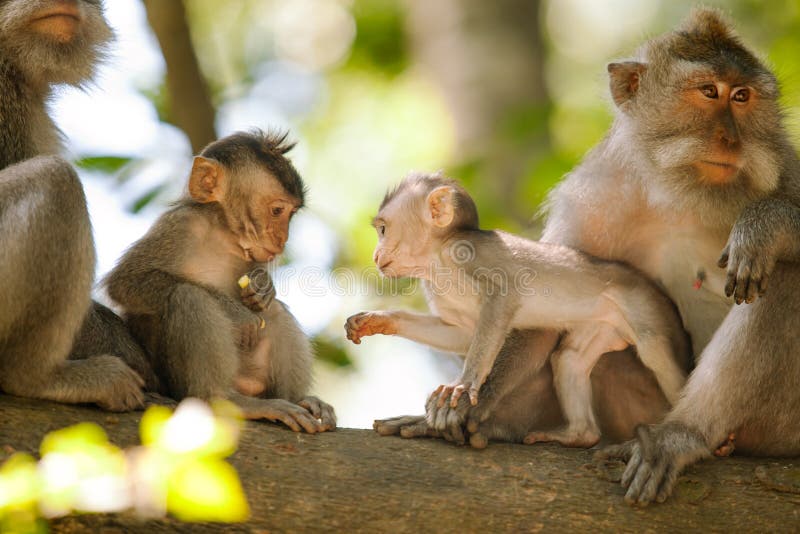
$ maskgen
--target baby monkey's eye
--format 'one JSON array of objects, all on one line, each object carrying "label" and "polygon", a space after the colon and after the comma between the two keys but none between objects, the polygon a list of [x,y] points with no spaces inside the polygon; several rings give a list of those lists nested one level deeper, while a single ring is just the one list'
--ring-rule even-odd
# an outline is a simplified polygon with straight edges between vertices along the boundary
[{"label": "baby monkey's eye", "polygon": [[271,211],[272,215],[276,217],[281,215],[283,213],[284,209],[283,207],[273,207]]},{"label": "baby monkey's eye", "polygon": [[750,92],[748,88],[742,88],[735,91],[732,96],[732,100],[739,102],[745,102],[749,100]]},{"label": "baby monkey's eye", "polygon": [[708,98],[715,99],[718,97],[718,92],[716,86],[712,84],[708,84],[701,87],[700,89],[704,96]]},{"label": "baby monkey's eye", "polygon": [[386,229],[385,225],[379,225],[377,228],[378,233],[382,236],[385,235],[385,229]]}]

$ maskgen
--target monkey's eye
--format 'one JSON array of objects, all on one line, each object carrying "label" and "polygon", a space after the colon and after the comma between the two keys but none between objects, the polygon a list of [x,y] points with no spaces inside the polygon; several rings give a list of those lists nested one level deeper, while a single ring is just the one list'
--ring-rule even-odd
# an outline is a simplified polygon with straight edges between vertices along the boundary
[{"label": "monkey's eye", "polygon": [[384,236],[386,228],[385,225],[379,225],[377,228],[377,230],[380,236]]},{"label": "monkey's eye", "polygon": [[717,87],[712,84],[701,86],[700,90],[706,98],[714,99],[718,98],[718,94]]},{"label": "monkey's eye", "polygon": [[748,102],[750,95],[750,91],[746,88],[741,88],[733,93],[732,100],[739,102]]},{"label": "monkey's eye", "polygon": [[283,207],[273,207],[271,211],[271,212],[274,217],[278,217],[279,216],[283,213],[284,209]]}]

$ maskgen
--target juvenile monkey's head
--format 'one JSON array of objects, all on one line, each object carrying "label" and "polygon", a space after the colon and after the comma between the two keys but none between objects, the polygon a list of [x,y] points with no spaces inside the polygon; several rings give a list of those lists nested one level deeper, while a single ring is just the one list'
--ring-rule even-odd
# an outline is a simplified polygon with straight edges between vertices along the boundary
[{"label": "juvenile monkey's head", "polygon": [[677,30],[654,39],[644,45],[635,60],[609,64],[611,94],[620,111],[620,122],[631,134],[646,157],[659,169],[658,176],[668,183],[658,184],[675,199],[694,198],[706,207],[745,202],[776,189],[784,150],[777,82],[773,74],[740,40],[717,10],[699,8]]},{"label": "juvenile monkey's head", "polygon": [[103,58],[107,44],[114,36],[104,17],[101,0],[0,0],[0,56],[16,68],[28,83],[38,86],[60,83],[80,85],[90,79],[99,60]]},{"label": "juvenile monkey's head", "polygon": [[444,240],[455,231],[478,230],[478,215],[475,203],[463,187],[453,180],[438,174],[411,173],[394,189],[387,193],[372,223],[378,234],[378,243],[374,251],[373,260],[378,268],[384,275],[394,277],[426,277],[431,265],[432,256],[438,253]]},{"label": "juvenile monkey's head", "polygon": [[194,201],[201,203],[215,203],[219,205],[226,226],[232,233],[245,258],[251,261],[267,262],[282,252],[287,240],[290,220],[296,211],[304,205],[305,187],[301,177],[285,154],[295,145],[285,142],[288,134],[265,133],[257,129],[251,132],[239,132],[211,143],[194,160],[188,186],[189,194]]}]

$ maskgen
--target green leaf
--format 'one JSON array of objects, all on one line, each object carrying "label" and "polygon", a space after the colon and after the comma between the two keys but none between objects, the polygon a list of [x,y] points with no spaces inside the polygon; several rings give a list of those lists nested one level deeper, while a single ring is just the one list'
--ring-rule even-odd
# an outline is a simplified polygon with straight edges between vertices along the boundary
[{"label": "green leaf", "polygon": [[145,207],[153,201],[165,188],[167,184],[162,184],[152,188],[138,198],[137,198],[129,209],[134,214],[138,213]]},{"label": "green leaf", "polygon": [[168,484],[167,510],[183,521],[193,521],[242,522],[248,519],[250,512],[248,504],[236,470],[225,461],[214,459],[202,459],[183,463],[171,473]]},{"label": "green leaf", "polygon": [[339,367],[348,367],[354,364],[345,350],[342,342],[330,338],[326,336],[315,336],[312,340],[313,345],[318,359],[325,361]]},{"label": "green leaf", "polygon": [[115,156],[90,156],[75,160],[74,164],[79,168],[94,171],[102,172],[108,174],[112,174],[118,172],[135,159],[131,157]]}]

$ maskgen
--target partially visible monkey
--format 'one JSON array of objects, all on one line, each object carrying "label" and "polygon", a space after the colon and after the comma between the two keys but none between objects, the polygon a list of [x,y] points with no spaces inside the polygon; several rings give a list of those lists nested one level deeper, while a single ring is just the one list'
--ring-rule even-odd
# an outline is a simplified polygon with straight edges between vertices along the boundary
[{"label": "partially visible monkey", "polygon": [[[142,239],[132,245],[105,280],[110,297],[122,307],[128,326],[147,351],[163,388],[160,392],[177,399],[192,396],[204,399],[227,398],[240,405],[246,418],[280,421],[296,431],[318,432],[335,428],[335,414],[330,406],[316,398],[306,396],[310,385],[313,354],[308,340],[286,307],[273,297],[272,287],[263,265],[282,252],[287,239],[290,219],[303,205],[305,193],[303,181],[284,153],[292,148],[283,135],[255,132],[234,134],[209,144],[194,161],[188,183],[188,194],[160,218]],[[236,282],[246,273],[250,280],[241,287]]]},{"label": "partially visible monkey", "polygon": [[60,134],[47,114],[46,105],[55,84],[83,85],[88,82],[112,35],[99,1],[9,0],[0,3],[0,192],[0,247],[4,258],[0,266],[0,390],[9,394],[71,403],[92,402],[110,410],[129,410],[143,405],[142,379],[116,356],[96,353],[83,360],[67,360],[74,341],[89,308],[95,257],[84,192],[73,168],[57,155],[62,149]]},{"label": "partially visible monkey", "polygon": [[[552,194],[545,239],[574,246],[597,256],[626,261],[661,282],[678,307],[700,358],[678,403],[660,425],[638,428],[636,440],[606,452],[630,460],[622,482],[628,487],[626,501],[642,504],[667,499],[682,468],[709,455],[733,433],[737,452],[760,455],[800,455],[800,390],[796,384],[800,371],[798,329],[800,325],[800,272],[795,264],[776,262],[800,259],[800,164],[784,128],[775,76],[743,44],[716,10],[698,10],[677,30],[647,42],[633,60],[609,65],[612,95],[619,110],[610,134]],[[738,302],[756,303],[730,309],[730,295]]]},{"label": "partially visible monkey", "polygon": [[[381,272],[389,276],[410,276],[423,279],[432,316],[399,311],[365,312],[350,317],[346,324],[347,337],[358,344],[361,337],[377,333],[399,335],[439,349],[465,355],[464,370],[456,385],[442,386],[434,392],[439,407],[449,400],[451,408],[458,408],[458,399],[465,391],[475,406],[479,390],[492,369],[510,329],[550,328],[565,332],[556,353],[551,358],[556,393],[567,422],[566,428],[529,434],[527,441],[556,441],[569,446],[591,447],[600,439],[600,430],[593,411],[590,375],[598,359],[605,353],[634,345],[641,360],[652,371],[668,400],[674,403],[685,380],[690,355],[688,342],[673,304],[650,281],[622,264],[599,261],[568,247],[539,243],[501,232],[479,230],[476,205],[461,185],[440,175],[412,174],[385,198],[373,223],[379,235],[373,259]],[[436,427],[431,410],[427,420]]]}]

